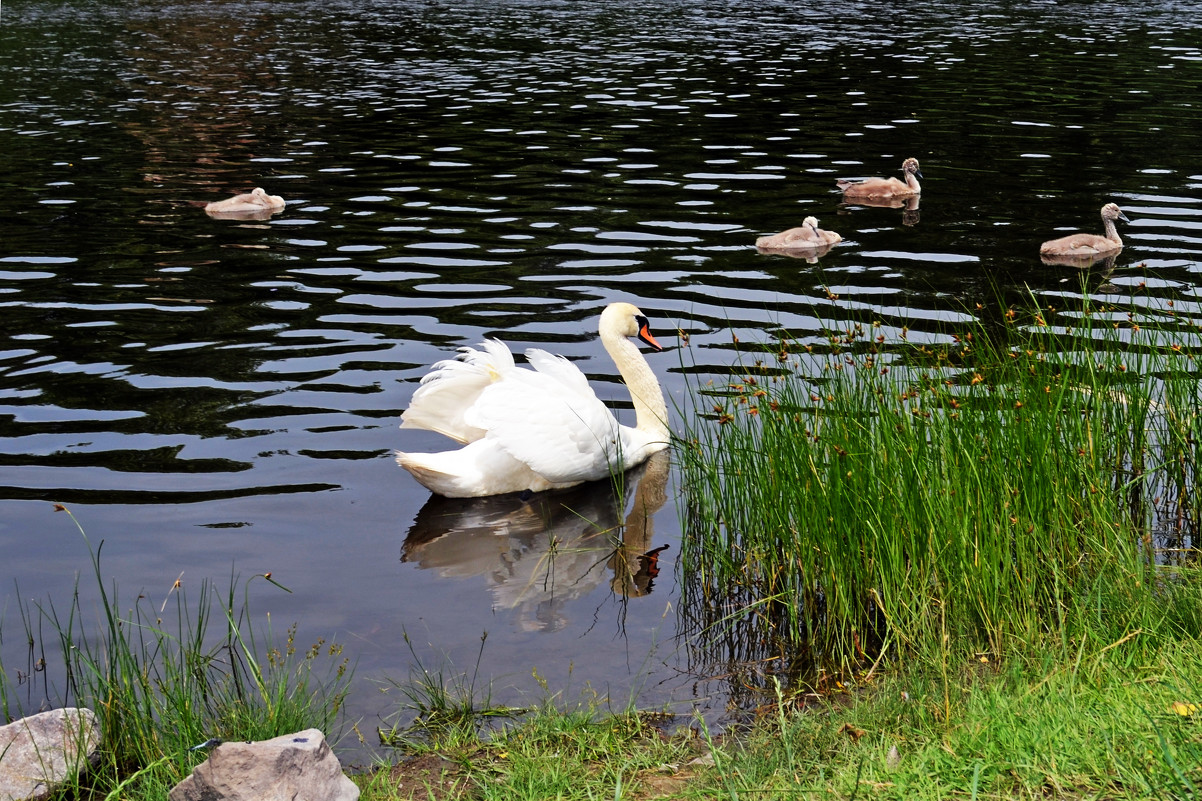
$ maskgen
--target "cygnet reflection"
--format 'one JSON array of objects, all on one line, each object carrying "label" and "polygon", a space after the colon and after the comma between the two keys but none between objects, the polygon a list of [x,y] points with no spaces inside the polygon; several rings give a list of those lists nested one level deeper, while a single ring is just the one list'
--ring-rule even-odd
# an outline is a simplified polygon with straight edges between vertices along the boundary
[{"label": "cygnet reflection", "polygon": [[907,197],[875,198],[864,198],[860,197],[845,200],[840,206],[842,210],[849,206],[860,206],[882,208],[894,208],[903,210],[902,225],[911,226],[920,223],[920,202],[921,198],[918,194]]}]

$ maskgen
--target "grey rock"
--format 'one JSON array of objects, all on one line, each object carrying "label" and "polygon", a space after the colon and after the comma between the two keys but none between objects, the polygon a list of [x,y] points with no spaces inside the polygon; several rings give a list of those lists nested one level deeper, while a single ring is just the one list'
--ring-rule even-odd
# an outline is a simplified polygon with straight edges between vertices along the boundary
[{"label": "grey rock", "polygon": [[343,773],[341,765],[318,729],[311,729],[260,742],[225,742],[213,748],[208,759],[169,792],[169,801],[357,801],[360,789]]},{"label": "grey rock", "polygon": [[18,720],[0,728],[0,801],[17,801],[21,799],[37,799],[46,797],[59,785],[78,775],[96,755],[101,739],[94,712],[85,708],[65,708],[45,712]]}]

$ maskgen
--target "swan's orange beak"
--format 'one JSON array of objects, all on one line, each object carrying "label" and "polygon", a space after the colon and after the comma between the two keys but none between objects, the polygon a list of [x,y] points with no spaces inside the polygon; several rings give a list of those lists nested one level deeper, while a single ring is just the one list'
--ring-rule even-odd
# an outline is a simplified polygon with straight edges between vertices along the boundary
[{"label": "swan's orange beak", "polygon": [[657,351],[662,351],[663,347],[657,342],[650,332],[648,320],[640,320],[640,323],[637,337],[642,341]]}]

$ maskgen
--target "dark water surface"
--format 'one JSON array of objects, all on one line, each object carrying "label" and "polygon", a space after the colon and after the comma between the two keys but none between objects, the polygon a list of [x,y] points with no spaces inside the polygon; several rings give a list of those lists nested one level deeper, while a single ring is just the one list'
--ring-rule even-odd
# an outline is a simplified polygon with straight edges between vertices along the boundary
[{"label": "dark water surface", "polygon": [[[533,670],[570,701],[586,689],[714,715],[723,709],[722,680],[694,683],[700,660],[680,636],[674,568],[680,534],[671,476],[656,476],[639,490],[656,514],[624,527],[606,487],[588,487],[541,507],[508,501],[440,504],[392,462],[393,449],[441,449],[439,436],[396,429],[400,414],[429,364],[488,335],[576,358],[603,396],[632,419],[624,391],[594,334],[604,304],[631,299],[651,317],[666,352],[648,356],[675,407],[688,407],[686,375],[724,374],[733,360],[730,336],[763,341],[780,325],[802,335],[817,333],[820,316],[855,307],[920,337],[1002,293],[1033,291],[1057,304],[1081,293],[1081,271],[1040,264],[1038,243],[1074,228],[1100,233],[1099,207],[1112,199],[1132,218],[1112,273],[1088,273],[1086,291],[1163,311],[1166,329],[1197,319],[1202,238],[1202,16],[1185,3],[829,3],[819,9],[778,2],[248,2],[5,3],[0,20],[0,554],[5,668],[25,667],[18,599],[68,599],[75,573],[89,569],[83,541],[50,501],[68,503],[95,542],[104,539],[103,566],[129,602],[140,591],[159,603],[182,570],[185,586],[268,571],[293,594],[262,588],[251,594],[256,619],[300,624],[299,642],[336,638],[359,663],[351,709],[367,732],[395,707],[376,682],[409,675],[407,632],[426,666],[470,670],[487,631],[481,670],[497,701],[518,702],[540,693]],[[925,189],[918,210],[841,205],[834,178],[896,174],[906,156],[921,160]],[[816,262],[756,253],[754,237],[796,225],[811,213],[846,241]],[[266,221],[210,220],[200,206],[256,185],[288,199],[287,210]],[[658,579],[632,576],[622,558],[661,546]],[[20,691],[36,708],[45,690],[24,685]]]}]

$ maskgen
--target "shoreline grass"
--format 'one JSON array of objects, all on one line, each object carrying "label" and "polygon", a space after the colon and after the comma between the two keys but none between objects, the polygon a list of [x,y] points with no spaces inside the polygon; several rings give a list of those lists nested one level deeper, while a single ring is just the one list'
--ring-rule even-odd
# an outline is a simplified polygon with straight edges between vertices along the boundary
[{"label": "shoreline grass", "polygon": [[[21,605],[20,612],[32,664],[18,674],[17,686],[37,672],[59,673],[53,687],[46,678],[47,699],[60,706],[83,705],[95,711],[103,739],[100,765],[62,790],[68,797],[161,798],[208,755],[199,745],[210,740],[261,740],[315,726],[332,736],[352,671],[339,646],[318,641],[302,652],[296,648],[294,625],[278,645],[268,617],[265,631],[257,634],[250,615],[251,585],[262,582],[288,592],[267,573],[247,578],[238,599],[238,578],[232,575],[224,594],[207,581],[201,583],[197,600],[191,603],[179,579],[159,608],[141,595],[123,612],[117,586],[105,583],[100,560],[103,542],[93,547],[82,525],[66,507],[55,503],[55,510],[67,514],[85,543],[98,593],[99,618],[94,631],[88,628],[78,586],[67,609],[59,610],[52,601]],[[0,663],[0,710],[7,720],[37,711],[22,709],[7,667]],[[46,664],[47,653],[58,647],[58,661],[52,669]],[[325,675],[314,674],[320,663],[332,662]]]},{"label": "shoreline grass", "polygon": [[1202,708],[1195,702],[1202,673],[1202,642],[1195,640],[1155,649],[1140,648],[1132,640],[1068,662],[1046,653],[1002,660],[958,659],[946,672],[892,670],[851,682],[825,695],[790,696],[782,691],[749,725],[712,737],[701,722],[627,710],[602,714],[600,704],[566,710],[547,705],[487,737],[454,735],[406,752],[402,760],[353,777],[367,801],[403,799],[734,799],[859,798],[928,800],[955,798],[1176,799],[1195,797],[1202,788]]},{"label": "shoreline grass", "polygon": [[1086,642],[1102,648],[1134,632],[1171,638],[1202,633],[1202,580],[1170,547],[1194,546],[1201,418],[1197,367],[1187,348],[1133,319],[1117,326],[1088,307],[1071,316],[1036,307],[1024,313],[1006,310],[1001,333],[971,324],[939,344],[887,341],[872,322],[850,323],[818,342],[799,343],[783,333],[726,387],[705,389],[681,447],[684,533],[682,608],[693,631],[718,642],[737,629],[736,661],[785,660],[788,678],[814,688],[883,657],[944,663],[954,654],[1019,654],[1036,641],[1068,658]]}]

